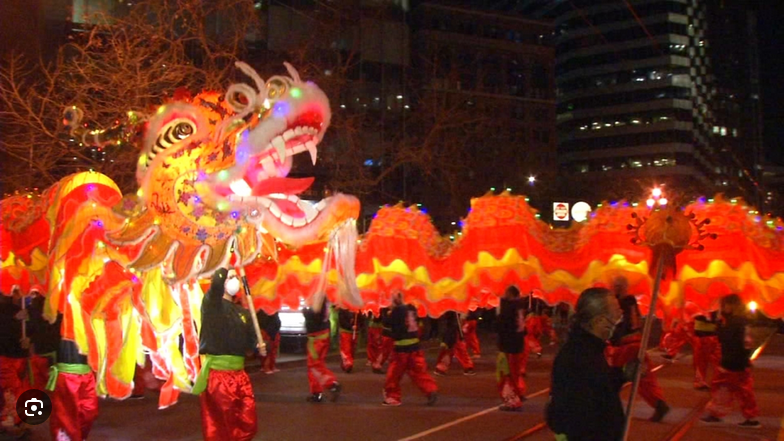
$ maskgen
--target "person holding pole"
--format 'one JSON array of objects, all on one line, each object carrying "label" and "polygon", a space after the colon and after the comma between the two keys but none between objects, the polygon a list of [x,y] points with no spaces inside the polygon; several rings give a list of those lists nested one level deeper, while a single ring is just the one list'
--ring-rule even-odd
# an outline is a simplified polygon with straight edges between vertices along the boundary
[{"label": "person holding pole", "polygon": [[402,293],[396,292],[392,298],[392,307],[387,320],[393,340],[393,350],[389,367],[387,371],[383,392],[384,398],[381,405],[389,407],[401,406],[402,402],[402,392],[400,381],[404,374],[408,374],[414,383],[427,397],[427,405],[431,406],[436,404],[438,388],[434,380],[427,372],[427,365],[422,351],[419,344],[420,327],[417,319],[417,309],[413,305],[404,303]]},{"label": "person holding pole", "polygon": [[259,331],[255,327],[255,316],[234,301],[234,297],[241,291],[241,282],[235,270],[222,268],[213,273],[211,286],[205,295],[201,308],[202,318],[202,326],[200,336],[200,353],[202,357],[202,368],[194,385],[192,393],[200,397],[202,426],[204,439],[208,441],[229,439],[238,441],[251,440],[257,432],[257,419],[255,398],[250,380],[244,369],[245,355],[258,347],[263,355],[265,347],[258,338]]},{"label": "person holding pole", "polygon": [[622,370],[610,368],[604,353],[607,343],[622,316],[621,308],[612,292],[605,288],[590,288],[582,292],[578,300],[567,340],[555,358],[552,371],[550,397],[546,409],[546,420],[549,427],[556,435],[556,440],[588,440],[619,441],[623,437],[625,421],[624,411],[620,396],[620,390],[626,380]]},{"label": "person holding pole", "polygon": [[[609,364],[617,368],[622,368],[637,358],[640,351],[642,336],[642,319],[635,296],[627,295],[620,299],[619,303],[623,312],[623,319],[616,329],[611,341],[612,345],[608,347],[606,352]],[[649,420],[653,422],[660,422],[671,409],[664,400],[662,389],[658,383],[656,375],[652,370],[652,363],[649,357],[645,354],[643,369],[639,382],[639,393],[648,405],[654,408],[654,413]]]}]

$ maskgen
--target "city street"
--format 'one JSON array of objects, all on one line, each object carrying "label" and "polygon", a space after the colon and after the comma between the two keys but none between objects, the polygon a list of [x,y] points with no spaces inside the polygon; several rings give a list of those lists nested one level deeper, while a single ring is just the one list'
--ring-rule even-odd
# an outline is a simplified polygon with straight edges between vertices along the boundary
[{"label": "city street", "polygon": [[[308,389],[303,354],[283,354],[280,373],[265,376],[252,365],[249,369],[256,393],[259,422],[258,440],[468,440],[550,440],[553,436],[543,424],[543,410],[548,394],[549,374],[555,348],[546,346],[542,359],[532,357],[529,362],[527,401],[523,413],[509,413],[498,411],[499,400],[495,385],[495,348],[490,334],[483,334],[483,357],[477,361],[478,376],[466,377],[455,363],[446,377],[436,377],[440,389],[438,403],[433,407],[426,407],[425,399],[407,379],[403,381],[403,405],[395,408],[381,407],[383,376],[372,373],[360,355],[354,374],[340,373],[336,354],[330,356],[329,366],[336,372],[345,389],[338,402],[306,403]],[[782,439],[781,419],[784,414],[784,402],[780,401],[782,387],[780,379],[784,371],[784,335],[776,335],[757,362],[754,372],[756,393],[761,411],[762,429],[740,429],[734,425],[742,419],[738,413],[733,414],[722,424],[708,427],[698,421],[709,394],[691,389],[692,374],[690,354],[685,349],[673,363],[664,361],[656,350],[651,351],[666,398],[673,408],[663,423],[655,424],[647,421],[653,410],[641,401],[637,402],[631,440],[659,440],[670,439],[723,441],[742,439],[765,440]],[[135,401],[101,400],[100,416],[89,438],[96,440],[200,440],[201,434],[198,398],[185,394],[181,395],[179,403],[170,409],[157,410],[157,393],[148,390],[147,399]],[[428,341],[426,353],[429,363],[433,364],[438,349],[434,341]],[[48,439],[46,423],[34,429],[33,439]]]}]

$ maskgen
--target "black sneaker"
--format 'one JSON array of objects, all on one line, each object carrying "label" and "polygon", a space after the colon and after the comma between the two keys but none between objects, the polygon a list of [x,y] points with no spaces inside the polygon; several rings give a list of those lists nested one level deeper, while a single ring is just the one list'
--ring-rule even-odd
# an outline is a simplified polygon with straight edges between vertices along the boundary
[{"label": "black sneaker", "polygon": [[464,371],[464,375],[469,376],[474,376],[476,375],[476,371],[473,369],[468,369]]},{"label": "black sneaker", "polygon": [[755,428],[753,429],[761,428],[761,425],[759,421],[748,419],[740,423],[738,423],[738,426],[744,428]]},{"label": "black sneaker", "polygon": [[332,386],[329,390],[331,394],[331,401],[333,402],[337,401],[342,390],[342,386],[337,382],[334,382]]},{"label": "black sneaker", "polygon": [[379,368],[373,368],[372,371],[375,374],[385,374],[384,370]]},{"label": "black sneaker", "polygon": [[438,369],[436,369],[433,371],[434,375],[441,376],[446,376],[446,372],[442,371]]},{"label": "black sneaker", "polygon": [[137,395],[131,395],[128,399],[134,400],[138,400],[146,398],[144,394],[139,394]]},{"label": "black sneaker", "polygon": [[716,417],[712,415],[708,415],[702,418],[701,417],[701,421],[705,423],[721,423],[723,420],[720,418]]},{"label": "black sneaker", "polygon": [[436,392],[431,392],[433,393],[428,394],[427,399],[427,403],[425,403],[429,406],[432,406],[436,404],[438,396]]},{"label": "black sneaker", "polygon": [[665,402],[660,400],[657,404],[655,411],[653,415],[649,420],[656,423],[661,422],[670,410],[670,408]]},{"label": "black sneaker", "polygon": [[662,358],[669,360],[673,360],[674,358],[674,356],[667,354],[661,354]]},{"label": "black sneaker", "polygon": [[315,393],[307,397],[306,401],[316,403],[321,403],[323,400],[323,395],[320,393]]}]

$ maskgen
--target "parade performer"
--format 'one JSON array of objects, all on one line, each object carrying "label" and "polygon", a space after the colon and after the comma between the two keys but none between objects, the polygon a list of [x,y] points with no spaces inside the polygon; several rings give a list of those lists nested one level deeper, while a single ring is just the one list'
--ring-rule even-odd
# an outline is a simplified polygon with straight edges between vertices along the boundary
[{"label": "parade performer", "polygon": [[57,353],[57,362],[51,369],[47,386],[52,404],[52,412],[50,418],[50,431],[53,440],[62,441],[81,441],[87,439],[93,424],[98,416],[98,400],[95,388],[95,377],[87,362],[87,357],[81,354],[75,342],[64,339],[60,341]]},{"label": "parade performer", "polygon": [[389,358],[393,351],[394,345],[394,340],[392,336],[391,326],[389,319],[390,310],[387,308],[382,308],[380,311],[380,319],[382,326],[381,337],[381,341],[377,355],[372,364],[373,372],[377,374],[384,374],[383,367]]},{"label": "parade performer", "polygon": [[390,327],[394,345],[384,387],[384,399],[381,405],[388,406],[398,406],[402,404],[402,391],[400,385],[400,380],[404,374],[408,374],[417,387],[427,396],[427,405],[434,405],[437,400],[437,386],[434,380],[427,372],[427,365],[419,343],[420,328],[417,318],[417,309],[412,305],[404,304],[402,294],[397,292],[393,297],[393,305],[387,321]]},{"label": "parade performer", "polygon": [[516,286],[509,286],[499,304],[495,326],[498,334],[498,343],[499,353],[497,359],[496,372],[498,387],[503,403],[500,409],[504,411],[520,411],[525,398],[526,385],[521,374],[521,368],[522,360],[525,354],[524,350],[526,329],[525,324],[525,311],[523,303],[520,299],[520,292]]},{"label": "parade performer", "polygon": [[341,368],[344,372],[349,373],[353,370],[357,341],[358,331],[361,324],[361,314],[357,311],[355,312],[347,309],[339,308],[339,315],[340,339],[339,343],[341,359]]},{"label": "parade performer", "polygon": [[22,430],[21,421],[18,416],[15,408],[17,399],[27,388],[27,367],[26,358],[28,354],[29,341],[22,341],[22,320],[26,319],[26,314],[17,303],[22,299],[18,296],[11,297],[0,294],[0,389],[2,390],[5,403],[0,412],[0,426],[5,431],[15,433]]},{"label": "parade performer", "polygon": [[245,356],[258,346],[261,352],[265,350],[258,343],[249,310],[234,302],[234,297],[241,291],[241,283],[235,271],[220,268],[213,274],[210,288],[204,297],[201,309],[202,323],[199,352],[203,359],[202,368],[191,392],[200,396],[202,427],[205,440],[252,440],[257,431],[256,404],[250,379],[244,370]]},{"label": "parade performer", "polygon": [[373,366],[373,365],[381,350],[382,342],[382,335],[383,325],[381,321],[380,315],[377,315],[372,312],[368,312],[369,317],[367,331],[367,366]]},{"label": "parade performer", "polygon": [[60,342],[60,336],[61,316],[51,325],[43,316],[43,311],[45,299],[43,296],[37,295],[33,299],[29,309],[29,329],[32,355],[29,360],[30,366],[29,373],[30,377],[29,380],[30,386],[36,389],[43,390],[48,382],[49,373],[51,365],[55,364],[57,359],[57,352]]},{"label": "parade performer", "polygon": [[331,394],[331,401],[337,401],[342,388],[332,371],[326,367],[326,358],[330,345],[330,322],[329,317],[330,309],[325,298],[321,304],[303,310],[308,340],[307,345],[307,369],[310,393],[307,399],[310,402],[319,403],[323,401],[323,392],[327,387]]},{"label": "parade performer", "polygon": [[481,314],[480,309],[471,310],[465,317],[463,325],[463,333],[467,349],[471,354],[471,358],[481,358],[481,352],[480,345],[477,334],[477,330],[478,320]]},{"label": "parade performer", "polygon": [[272,374],[280,371],[276,367],[276,361],[280,343],[280,331],[281,323],[278,312],[271,314],[267,314],[262,310],[258,310],[257,315],[263,338],[265,341],[267,349],[266,356],[260,356],[261,366],[261,370],[266,374]]},{"label": "parade performer", "polygon": [[667,359],[674,359],[685,344],[692,341],[693,322],[687,322],[684,320],[678,320],[676,319],[673,324],[671,330],[662,337],[661,348],[665,353],[662,356]]},{"label": "parade performer", "polygon": [[715,311],[707,315],[699,315],[694,318],[694,329],[692,342],[694,371],[695,371],[694,388],[698,390],[710,390],[708,383],[708,369],[711,365],[714,371],[714,375],[721,359],[721,348],[717,332],[718,312]]},{"label": "parade performer", "polygon": [[751,361],[752,345],[747,336],[745,312],[745,308],[739,296],[733,294],[722,298],[721,302],[722,310],[722,320],[718,328],[718,339],[721,345],[721,361],[711,384],[711,400],[706,408],[708,413],[702,420],[707,423],[721,423],[723,417],[729,413],[733,400],[737,399],[740,403],[742,414],[745,420],[737,425],[744,428],[758,428],[762,426],[756,419],[759,413],[753,388],[753,379],[751,373]]},{"label": "parade performer", "polygon": [[[637,359],[640,348],[642,336],[642,324],[641,317],[635,296],[630,295],[622,296],[619,302],[623,313],[623,318],[620,324],[616,327],[615,332],[606,351],[609,365],[616,368],[622,368],[632,361]],[[643,374],[640,379],[639,389],[640,395],[655,411],[649,421],[660,422],[670,409],[664,399],[662,390],[658,383],[656,374],[651,370],[652,362],[646,354]]]},{"label": "parade performer", "polygon": [[441,339],[441,350],[438,356],[434,374],[441,376],[445,376],[450,365],[453,357],[456,358],[462,367],[465,375],[470,376],[476,375],[474,368],[474,364],[468,354],[465,340],[461,331],[457,313],[453,311],[449,311],[444,314],[441,320],[443,324],[443,331]]}]

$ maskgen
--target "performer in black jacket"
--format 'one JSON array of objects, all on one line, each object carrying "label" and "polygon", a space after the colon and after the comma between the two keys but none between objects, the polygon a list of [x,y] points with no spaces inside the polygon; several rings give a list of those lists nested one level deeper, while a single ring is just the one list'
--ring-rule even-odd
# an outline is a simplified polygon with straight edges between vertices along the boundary
[{"label": "performer in black jacket", "polygon": [[331,394],[331,400],[336,402],[342,389],[334,374],[326,365],[325,359],[330,347],[330,336],[329,305],[325,298],[319,307],[307,308],[303,310],[308,338],[307,347],[307,356],[308,378],[310,389],[310,396],[306,399],[311,402],[323,402],[323,390],[328,387]]},{"label": "performer in black jacket", "polygon": [[745,307],[738,295],[733,294],[722,298],[722,320],[718,328],[718,338],[721,345],[721,362],[711,384],[711,400],[707,407],[708,414],[701,420],[708,423],[717,423],[730,412],[733,399],[737,398],[741,405],[741,410],[745,420],[738,425],[744,428],[758,428],[762,426],[756,419],[759,413],[754,392],[750,358],[752,354],[751,342],[746,333]]},{"label": "performer in black jacket", "polygon": [[419,327],[416,308],[412,305],[403,304],[402,293],[396,293],[393,297],[393,306],[388,321],[394,343],[394,350],[391,356],[391,361],[386,376],[384,388],[384,400],[381,405],[388,406],[398,406],[402,404],[402,392],[400,386],[400,380],[406,372],[414,383],[427,397],[427,405],[434,405],[437,399],[437,385],[427,371],[427,365],[422,351],[419,345]]},{"label": "performer in black jacket", "polygon": [[526,385],[521,373],[522,358],[527,355],[524,349],[526,331],[525,322],[525,309],[520,297],[520,290],[515,286],[509,286],[499,304],[495,325],[498,336],[498,343],[499,353],[497,359],[496,371],[499,391],[504,404],[499,409],[506,411],[522,411],[522,403],[525,397]]},{"label": "performer in black jacket", "polygon": [[193,389],[193,394],[200,395],[202,426],[205,440],[252,440],[257,431],[257,419],[255,399],[249,377],[244,370],[245,356],[259,346],[253,326],[250,312],[234,301],[234,296],[240,292],[240,281],[235,271],[222,268],[214,272],[210,289],[206,293],[201,307],[202,319],[202,327],[200,335],[200,354],[204,356],[203,365]]},{"label": "performer in black jacket", "polygon": [[579,298],[568,339],[556,357],[552,370],[550,400],[547,407],[547,424],[556,435],[565,435],[567,440],[594,441],[618,441],[622,438],[625,420],[623,408],[619,394],[621,387],[625,381],[621,370],[611,369],[603,352],[621,316],[621,310],[617,300],[610,290],[602,288],[591,288],[584,291]]}]

